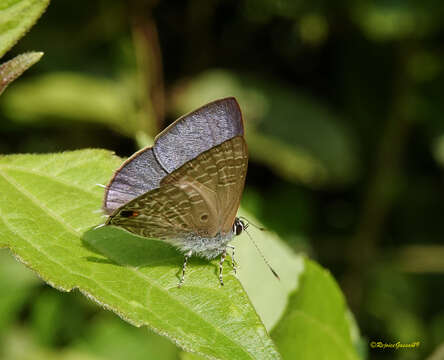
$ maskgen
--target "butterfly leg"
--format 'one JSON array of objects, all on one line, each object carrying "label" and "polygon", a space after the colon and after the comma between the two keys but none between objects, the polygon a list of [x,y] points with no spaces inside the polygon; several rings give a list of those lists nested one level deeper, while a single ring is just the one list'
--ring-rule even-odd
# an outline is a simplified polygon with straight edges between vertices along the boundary
[{"label": "butterfly leg", "polygon": [[184,282],[184,280],[185,272],[188,260],[191,256],[192,254],[192,250],[191,250],[185,254],[184,261],[182,268],[182,275],[179,283],[178,286],[180,288]]},{"label": "butterfly leg", "polygon": [[220,283],[222,286],[224,285],[222,271],[223,273],[223,264],[225,260],[227,252],[226,249],[222,252],[221,259],[219,265],[219,277]]},{"label": "butterfly leg", "polygon": [[231,258],[233,270],[236,275],[237,273],[237,269],[238,265],[235,259],[235,247],[231,245],[227,245],[227,249],[228,248],[232,249]]}]

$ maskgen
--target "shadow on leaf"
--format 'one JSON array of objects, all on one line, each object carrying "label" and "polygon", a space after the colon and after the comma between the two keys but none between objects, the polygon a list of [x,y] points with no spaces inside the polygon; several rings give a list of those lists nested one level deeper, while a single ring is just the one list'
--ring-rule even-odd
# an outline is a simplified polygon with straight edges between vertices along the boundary
[{"label": "shadow on leaf", "polygon": [[135,236],[120,229],[109,226],[97,229],[91,229],[85,232],[82,237],[82,243],[90,250],[98,254],[105,256],[107,259],[95,257],[88,257],[87,260],[94,262],[106,262],[120,265],[138,267],[165,265],[181,266],[183,259],[181,253],[168,244],[160,241]]}]

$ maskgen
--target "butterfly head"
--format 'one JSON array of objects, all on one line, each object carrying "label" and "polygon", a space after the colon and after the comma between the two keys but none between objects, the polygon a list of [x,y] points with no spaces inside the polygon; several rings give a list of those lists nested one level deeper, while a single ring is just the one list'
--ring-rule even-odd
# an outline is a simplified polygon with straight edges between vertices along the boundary
[{"label": "butterfly head", "polygon": [[237,217],[236,217],[234,222],[232,232],[237,236],[241,234],[248,226],[249,224],[243,220]]}]

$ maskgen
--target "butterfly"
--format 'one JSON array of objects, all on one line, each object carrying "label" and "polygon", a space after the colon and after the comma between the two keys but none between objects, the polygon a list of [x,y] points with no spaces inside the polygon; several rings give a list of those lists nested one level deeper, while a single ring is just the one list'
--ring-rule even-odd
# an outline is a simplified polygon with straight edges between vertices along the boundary
[{"label": "butterfly", "polygon": [[228,244],[233,238],[241,233],[249,224],[236,216],[239,207],[247,173],[248,159],[247,145],[244,139],[244,128],[241,110],[235,98],[229,97],[212,102],[178,119],[157,136],[152,147],[147,147],[137,152],[124,162],[114,175],[106,187],[103,204],[103,209],[109,216],[105,224],[119,227],[139,236],[158,239],[173,245],[185,254],[179,286],[183,284],[188,260],[193,254],[208,259],[212,259],[220,255],[219,270],[219,281],[223,286],[222,268],[228,249],[232,250],[231,256],[234,272],[237,264],[234,260],[234,247]]}]

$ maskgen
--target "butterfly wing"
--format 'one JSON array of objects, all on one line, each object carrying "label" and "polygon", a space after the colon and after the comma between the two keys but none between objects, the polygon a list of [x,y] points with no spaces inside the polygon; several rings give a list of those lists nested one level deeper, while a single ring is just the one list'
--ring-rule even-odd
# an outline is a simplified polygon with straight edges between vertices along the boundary
[{"label": "butterfly wing", "polygon": [[202,188],[206,190],[205,193],[212,193],[216,200],[217,217],[211,219],[212,228],[215,228],[224,233],[228,233],[231,229],[240,203],[245,181],[248,163],[248,155],[246,143],[242,136],[238,136],[226,141],[218,146],[216,146],[183,165],[179,169],[168,175],[161,182],[162,185],[179,183],[185,179],[199,183]]},{"label": "butterfly wing", "polygon": [[107,225],[114,225],[140,236],[168,240],[184,236],[186,234],[195,233],[204,236],[214,236],[216,229],[212,229],[208,225],[209,219],[216,216],[216,210],[214,204],[213,194],[207,193],[205,189],[200,188],[200,184],[183,181],[182,182],[168,185],[155,189],[132,200],[117,210],[108,218]]},{"label": "butterfly wing", "polygon": [[160,182],[164,177],[173,172],[190,160],[202,153],[236,136],[242,136],[244,132],[242,116],[237,101],[233,98],[225,98],[210,103],[178,119],[156,137],[153,147],[144,148],[132,156],[118,169],[106,188],[103,204],[104,211],[109,214],[131,200],[160,186]]},{"label": "butterfly wing", "polygon": [[235,137],[201,154],[178,169],[163,179],[160,187],[137,197],[115,211],[108,220],[107,224],[118,226],[138,235],[150,238],[156,238],[168,240],[179,238],[187,234],[196,234],[206,237],[213,237],[219,232],[228,233],[231,229],[239,204],[245,180],[248,159],[245,141],[242,137]]},{"label": "butterfly wing", "polygon": [[161,179],[168,174],[161,166],[156,159],[152,148],[148,147],[137,152],[127,159],[116,172],[106,188],[103,204],[103,209],[105,213],[110,214],[116,209],[135,198],[149,191],[159,187]]}]

